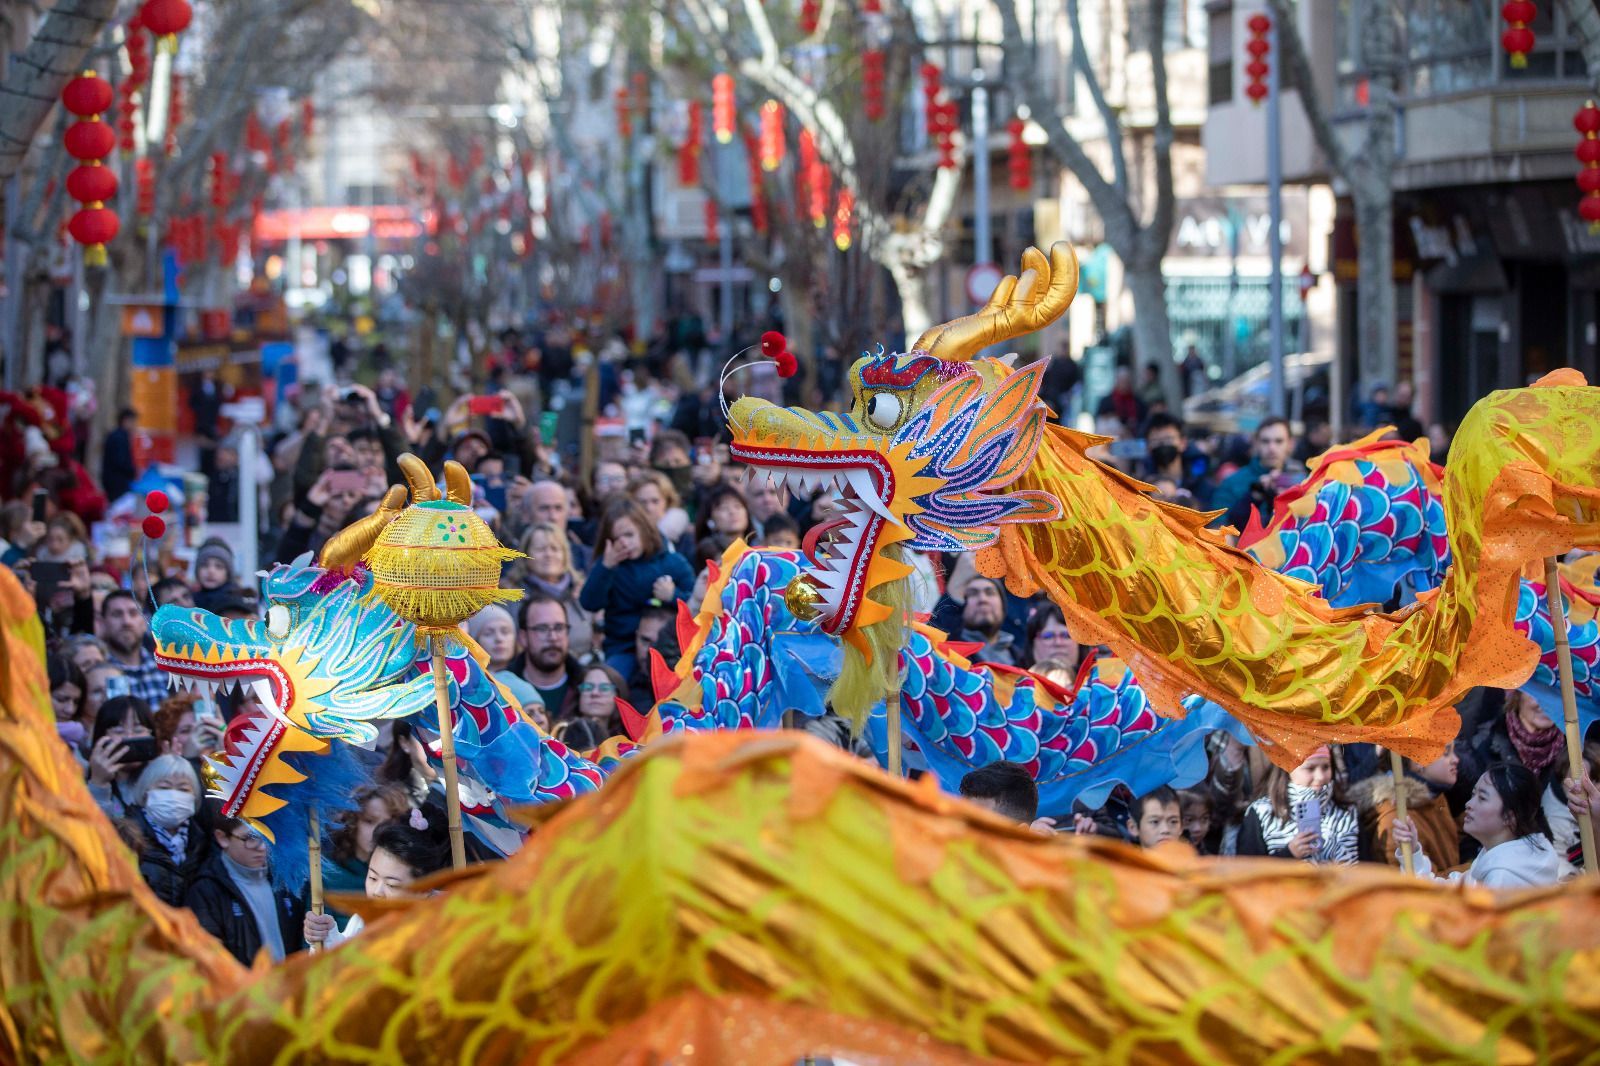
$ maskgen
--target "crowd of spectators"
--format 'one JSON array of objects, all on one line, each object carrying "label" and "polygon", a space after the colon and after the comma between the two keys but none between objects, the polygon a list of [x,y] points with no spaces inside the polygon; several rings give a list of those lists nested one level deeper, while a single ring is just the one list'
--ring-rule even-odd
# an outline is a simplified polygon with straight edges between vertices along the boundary
[{"label": "crowd of spectators", "polygon": [[[712,362],[703,346],[666,337],[637,349],[558,328],[508,335],[452,401],[409,391],[388,352],[343,353],[343,381],[304,386],[265,443],[259,482],[262,565],[305,558],[399,483],[398,456],[413,451],[436,472],[451,458],[470,472],[476,511],[526,557],[507,565],[502,584],[526,592],[517,605],[487,608],[465,625],[524,714],[580,751],[622,732],[625,705],[644,711],[655,701],[651,656],[676,661],[678,604],[698,604],[710,567],[734,541],[790,550],[829,515],[830,497],[804,498],[729,460]],[[81,763],[93,797],[123,831],[145,877],[163,900],[188,907],[244,961],[264,947],[275,960],[313,940],[332,945],[359,933],[360,922],[306,914],[305,898],[273,887],[267,842],[202,800],[200,756],[219,747],[227,722],[254,698],[171,693],[150,649],[151,605],[194,606],[242,620],[263,616],[252,575],[241,573],[235,542],[203,536],[192,550],[151,549],[148,564],[117,567],[89,534],[144,473],[133,462],[137,414],[125,411],[100,451],[96,483],[65,393],[47,386],[11,398],[0,432],[10,483],[0,514],[0,557],[34,590],[50,641],[47,668],[59,734]],[[1272,856],[1311,863],[1395,862],[1398,843],[1414,844],[1430,877],[1467,865],[1464,876],[1488,885],[1553,881],[1577,858],[1577,820],[1600,808],[1593,781],[1565,782],[1560,732],[1525,694],[1478,691],[1463,705],[1464,731],[1451,752],[1394,780],[1368,745],[1321,750],[1287,773],[1226,735],[1211,737],[1206,777],[1179,792],[1165,787],[1137,797],[1119,789],[1103,807],[1041,821],[1027,770],[999,763],[971,774],[962,792],[1007,817],[1051,830],[1112,836],[1148,847],[1181,838],[1203,854]],[[1137,387],[1127,371],[1098,411],[1097,426],[1114,438],[1097,455],[1151,483],[1161,498],[1221,512],[1218,520],[1243,528],[1253,511],[1265,520],[1277,493],[1304,475],[1304,461],[1329,443],[1325,422],[1298,438],[1282,419],[1265,420],[1248,436],[1194,432],[1168,410],[1151,374]],[[448,862],[437,781],[419,741],[402,724],[383,732],[375,777],[334,832],[324,866],[330,887],[394,895]],[[916,558],[917,604],[939,628],[976,647],[974,661],[1032,669],[1069,690],[1099,650],[1077,645],[1056,606],[1014,595],[959,556]],[[216,524],[239,519],[240,449],[219,421],[219,383],[208,377],[192,396],[209,493],[203,515]],[[801,383],[753,373],[728,386],[823,407],[846,406]],[[860,755],[866,748],[831,714],[802,727]],[[1372,395],[1369,425],[1409,418],[1409,398]],[[1398,790],[1409,797],[1407,820],[1394,817]],[[1600,755],[1587,749],[1591,777]]]}]

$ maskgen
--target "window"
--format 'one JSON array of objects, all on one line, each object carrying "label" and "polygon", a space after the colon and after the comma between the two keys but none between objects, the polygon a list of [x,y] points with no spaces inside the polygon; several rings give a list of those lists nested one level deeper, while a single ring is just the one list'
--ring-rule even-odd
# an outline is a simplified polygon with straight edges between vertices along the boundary
[{"label": "window", "polygon": [[1215,105],[1231,101],[1233,93],[1234,60],[1233,56],[1232,11],[1230,7],[1213,7],[1209,12],[1209,31],[1207,35],[1208,69],[1208,104]]}]

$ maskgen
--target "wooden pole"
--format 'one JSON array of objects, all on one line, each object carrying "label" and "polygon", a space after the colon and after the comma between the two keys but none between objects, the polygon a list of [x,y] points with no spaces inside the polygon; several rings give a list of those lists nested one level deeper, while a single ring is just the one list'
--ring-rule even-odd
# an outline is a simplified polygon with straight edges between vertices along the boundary
[{"label": "wooden pole", "polygon": [[903,778],[902,755],[901,687],[898,671],[893,680],[886,702],[887,756],[887,771],[896,778]]},{"label": "wooden pole", "polygon": [[[324,913],[322,865],[322,853],[320,835],[320,820],[318,807],[313,802],[308,813],[310,905],[313,913],[320,916]],[[321,950],[323,946],[322,942],[313,942],[308,947],[313,953]]]},{"label": "wooden pole", "polygon": [[[1547,599],[1557,658],[1563,707],[1564,727],[1569,766],[1569,778],[1578,779],[1583,776],[1582,745],[1576,708],[1574,681],[1564,599],[1561,594],[1558,561],[1553,555],[1545,560],[1545,578]],[[1600,877],[1600,867],[1597,863],[1595,834],[1591,818],[1578,817],[1585,877]]]},{"label": "wooden pole", "polygon": [[[1407,816],[1406,782],[1404,774],[1403,760],[1400,754],[1392,750],[1389,753],[1391,766],[1395,787],[1395,821],[1405,820]],[[1401,861],[1404,872],[1409,875],[1414,873],[1414,863],[1411,843],[1403,842],[1401,846]]]},{"label": "wooden pole", "polygon": [[430,637],[432,644],[432,667],[444,776],[446,813],[449,832],[453,869],[460,870],[466,866],[460,807],[458,774],[455,753],[453,731],[453,716],[449,694],[449,677],[444,636],[435,634]]}]

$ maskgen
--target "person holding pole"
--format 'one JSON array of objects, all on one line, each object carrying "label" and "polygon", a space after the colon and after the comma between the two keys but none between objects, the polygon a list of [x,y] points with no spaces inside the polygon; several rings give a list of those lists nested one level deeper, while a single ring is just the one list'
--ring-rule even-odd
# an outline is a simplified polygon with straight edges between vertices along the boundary
[{"label": "person holding pole", "polygon": [[1457,882],[1494,888],[1511,888],[1553,884],[1571,877],[1575,871],[1554,849],[1541,805],[1541,788],[1533,772],[1514,763],[1496,763],[1480,776],[1463,814],[1462,831],[1479,842],[1483,849],[1466,872],[1453,872],[1442,878],[1435,875],[1427,853],[1417,848],[1419,830],[1412,818],[1396,819],[1392,832],[1398,851],[1408,846],[1412,849],[1417,876],[1431,880]]},{"label": "person holding pole", "polygon": [[[368,899],[415,898],[420,894],[410,889],[414,881],[451,867],[451,846],[444,809],[431,803],[381,825],[372,833],[372,849],[367,866],[364,891]],[[331,948],[360,933],[364,925],[361,915],[353,915],[341,931],[332,915],[308,912],[304,919],[304,938],[309,945]]]}]

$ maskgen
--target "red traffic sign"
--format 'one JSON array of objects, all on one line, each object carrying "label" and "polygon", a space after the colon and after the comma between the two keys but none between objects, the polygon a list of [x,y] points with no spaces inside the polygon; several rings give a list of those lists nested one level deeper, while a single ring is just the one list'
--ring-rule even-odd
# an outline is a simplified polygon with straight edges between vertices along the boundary
[{"label": "red traffic sign", "polygon": [[1298,287],[1299,295],[1302,301],[1306,301],[1310,291],[1316,286],[1316,277],[1311,271],[1308,265],[1304,265],[1298,277]]},{"label": "red traffic sign", "polygon": [[985,304],[992,295],[1004,276],[1002,271],[995,263],[978,263],[969,268],[965,280],[965,291],[970,301],[977,305]]}]

